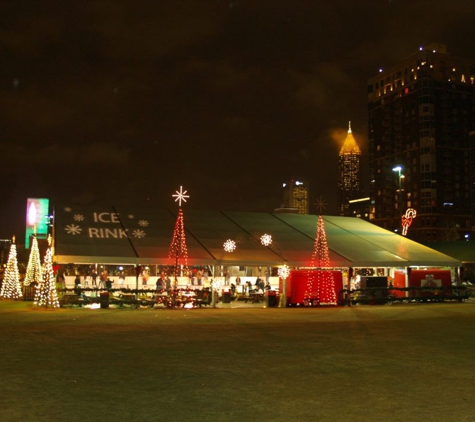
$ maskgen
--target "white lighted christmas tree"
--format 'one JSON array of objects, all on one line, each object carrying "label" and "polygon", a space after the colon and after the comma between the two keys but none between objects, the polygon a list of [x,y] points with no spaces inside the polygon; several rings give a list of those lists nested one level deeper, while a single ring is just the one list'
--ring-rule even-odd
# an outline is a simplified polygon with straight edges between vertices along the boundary
[{"label": "white lighted christmas tree", "polygon": [[175,202],[179,202],[179,208],[169,252],[169,257],[168,255],[169,262],[173,262],[175,266],[175,283],[177,278],[182,272],[187,272],[188,266],[188,252],[187,250],[183,211],[181,207],[181,201],[186,202],[186,199],[190,197],[186,195],[187,191],[183,191],[180,185],[180,191],[176,191],[176,195],[171,196],[176,197]]},{"label": "white lighted christmas tree", "polygon": [[56,287],[53,266],[53,252],[51,244],[51,237],[49,237],[48,242],[50,246],[47,250],[44,260],[42,270],[42,280],[39,284],[36,289],[34,302],[34,306],[40,308],[60,308]]},{"label": "white lighted christmas tree", "polygon": [[0,293],[0,297],[7,298],[17,299],[22,297],[17,257],[17,251],[15,241],[15,237],[13,237],[12,243],[10,249],[9,256],[5,270],[4,274],[4,278],[1,289]]},{"label": "white lighted christmas tree", "polygon": [[312,271],[310,276],[308,279],[307,292],[306,297],[318,297],[320,305],[337,305],[337,300],[335,292],[335,283],[333,275],[329,268],[330,264],[329,251],[324,223],[323,217],[319,215],[318,220],[316,237],[314,245],[314,249],[312,254],[311,267],[318,271]]},{"label": "white lighted christmas tree", "polygon": [[42,281],[41,264],[40,255],[38,246],[38,242],[36,236],[34,236],[32,242],[30,254],[28,264],[24,281],[24,286],[28,286],[32,284],[37,285]]}]

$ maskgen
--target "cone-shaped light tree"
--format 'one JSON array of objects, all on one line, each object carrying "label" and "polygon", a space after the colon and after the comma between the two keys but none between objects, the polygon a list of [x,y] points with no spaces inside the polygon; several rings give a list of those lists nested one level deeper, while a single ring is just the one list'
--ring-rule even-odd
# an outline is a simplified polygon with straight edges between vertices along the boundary
[{"label": "cone-shaped light tree", "polygon": [[41,263],[39,250],[38,246],[38,242],[36,236],[33,236],[32,244],[28,263],[25,277],[24,282],[24,286],[37,285],[42,281]]},{"label": "cone-shaped light tree", "polygon": [[4,275],[4,279],[2,285],[0,293],[0,297],[7,298],[17,299],[22,297],[18,265],[16,244],[15,243],[15,237],[13,237],[8,259]]},{"label": "cone-shaped light tree", "polygon": [[181,203],[182,201],[186,202],[186,198],[189,198],[189,195],[186,195],[186,189],[183,193],[182,186],[180,186],[180,191],[176,191],[176,195],[171,195],[176,198],[175,202],[179,201],[179,208],[169,252],[168,259],[170,263],[173,262],[175,267],[175,285],[177,282],[177,277],[181,275],[183,271],[187,271],[188,265],[188,254],[186,240],[183,211],[181,207]]},{"label": "cone-shaped light tree", "polygon": [[60,308],[56,287],[53,266],[53,252],[51,242],[51,235],[48,239],[49,247],[47,250],[44,260],[42,270],[42,280],[39,284],[36,289],[34,303],[34,307],[39,308]]},{"label": "cone-shaped light tree", "polygon": [[330,264],[329,251],[324,223],[324,221],[321,215],[319,215],[318,220],[316,237],[314,245],[314,249],[312,254],[311,267],[314,269],[308,279],[307,292],[306,297],[314,296],[318,297],[320,305],[337,305],[337,300],[335,292],[335,283],[333,275],[330,269]]}]

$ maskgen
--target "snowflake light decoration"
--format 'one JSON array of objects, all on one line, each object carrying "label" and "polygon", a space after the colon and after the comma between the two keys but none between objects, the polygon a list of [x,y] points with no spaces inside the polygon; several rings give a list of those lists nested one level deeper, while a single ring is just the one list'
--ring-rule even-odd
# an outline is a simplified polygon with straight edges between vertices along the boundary
[{"label": "snowflake light decoration", "polygon": [[82,230],[82,228],[81,227],[74,224],[70,224],[65,227],[66,232],[69,234],[73,235],[80,234]]},{"label": "snowflake light decoration", "polygon": [[146,235],[146,234],[143,230],[137,229],[133,231],[132,234],[135,238],[140,238],[138,239],[145,237]]},{"label": "snowflake light decoration", "polygon": [[260,237],[261,243],[264,246],[268,246],[272,244],[272,236],[267,234],[265,234]]},{"label": "snowflake light decoration", "polygon": [[84,215],[80,214],[75,214],[73,218],[74,218],[75,221],[80,222],[85,220],[85,219]]},{"label": "snowflake light decoration", "polygon": [[143,227],[147,227],[149,224],[150,223],[146,220],[141,220],[138,222],[139,226]]},{"label": "snowflake light decoration", "polygon": [[230,239],[228,239],[223,245],[224,250],[227,252],[233,252],[236,248],[236,242]]},{"label": "snowflake light decoration", "polygon": [[183,191],[183,187],[181,186],[180,185],[180,190],[175,192],[177,193],[171,196],[174,197],[176,197],[175,202],[178,202],[180,207],[181,207],[181,202],[187,202],[186,199],[189,198],[189,195],[186,195],[187,191]]},{"label": "snowflake light decoration", "polygon": [[280,267],[279,267],[278,271],[278,275],[282,278],[284,279],[288,277],[290,273],[290,268],[285,264]]}]

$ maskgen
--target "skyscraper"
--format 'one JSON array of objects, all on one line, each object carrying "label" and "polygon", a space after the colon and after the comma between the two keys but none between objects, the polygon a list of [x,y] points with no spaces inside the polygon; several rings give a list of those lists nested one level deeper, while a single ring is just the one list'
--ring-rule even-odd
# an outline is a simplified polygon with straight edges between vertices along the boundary
[{"label": "skyscraper", "polygon": [[283,184],[283,207],[286,209],[296,209],[298,214],[309,214],[309,186],[307,181],[292,180]]},{"label": "skyscraper", "polygon": [[401,231],[401,217],[409,207],[418,213],[406,236],[421,242],[461,239],[474,228],[471,217],[472,193],[470,182],[470,162],[469,133],[475,129],[475,62],[448,55],[445,45],[431,44],[387,70],[383,70],[368,82],[369,154],[371,210],[370,218],[373,223],[391,230]]},{"label": "skyscraper", "polygon": [[349,216],[350,200],[360,199],[362,195],[361,186],[361,151],[354,138],[351,128],[351,123],[350,121],[347,135],[343,145],[340,150],[339,155],[339,178],[338,182],[339,194],[338,210],[340,215],[345,216]]}]

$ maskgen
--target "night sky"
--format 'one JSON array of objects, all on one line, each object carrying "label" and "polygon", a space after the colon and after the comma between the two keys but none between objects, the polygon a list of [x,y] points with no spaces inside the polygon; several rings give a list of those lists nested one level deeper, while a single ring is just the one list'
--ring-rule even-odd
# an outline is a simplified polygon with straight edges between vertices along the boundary
[{"label": "night sky", "polygon": [[310,180],[312,204],[319,197],[328,203],[325,214],[336,213],[338,152],[351,119],[353,132],[363,151],[363,162],[367,168],[366,80],[375,75],[380,67],[389,66],[417,51],[419,46],[435,42],[446,44],[450,54],[475,59],[475,8],[472,0],[358,0],[273,0],[250,0],[44,1],[2,0],[0,10],[0,238],[23,237],[27,197],[47,197],[54,203],[177,207],[172,196],[181,184],[191,196],[185,207],[197,209],[244,211],[271,211],[282,204],[281,183],[291,177]]}]

